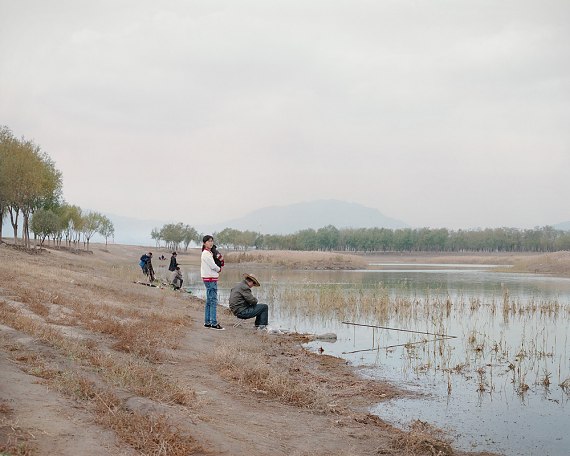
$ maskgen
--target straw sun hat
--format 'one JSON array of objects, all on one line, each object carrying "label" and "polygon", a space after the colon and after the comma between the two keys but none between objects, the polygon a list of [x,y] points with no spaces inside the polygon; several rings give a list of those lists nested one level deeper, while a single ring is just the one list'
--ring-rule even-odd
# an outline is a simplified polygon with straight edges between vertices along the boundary
[{"label": "straw sun hat", "polygon": [[244,279],[247,279],[253,282],[254,286],[259,287],[260,285],[259,281],[252,275],[247,273],[243,275]]}]

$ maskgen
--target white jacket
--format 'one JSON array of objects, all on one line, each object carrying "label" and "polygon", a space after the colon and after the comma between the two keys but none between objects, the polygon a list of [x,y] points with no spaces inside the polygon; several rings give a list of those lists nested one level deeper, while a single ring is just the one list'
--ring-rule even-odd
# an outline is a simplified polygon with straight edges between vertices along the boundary
[{"label": "white jacket", "polygon": [[214,261],[212,253],[210,250],[204,249],[201,255],[201,277],[204,279],[210,278],[217,279],[221,270],[221,268],[216,265]]}]

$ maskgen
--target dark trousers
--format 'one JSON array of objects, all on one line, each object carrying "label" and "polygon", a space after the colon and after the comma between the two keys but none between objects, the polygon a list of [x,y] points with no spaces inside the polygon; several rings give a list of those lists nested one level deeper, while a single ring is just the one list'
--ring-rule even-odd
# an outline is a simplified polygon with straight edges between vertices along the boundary
[{"label": "dark trousers", "polygon": [[268,304],[256,304],[256,305],[240,312],[236,314],[236,317],[243,319],[249,319],[255,317],[255,326],[268,326]]}]

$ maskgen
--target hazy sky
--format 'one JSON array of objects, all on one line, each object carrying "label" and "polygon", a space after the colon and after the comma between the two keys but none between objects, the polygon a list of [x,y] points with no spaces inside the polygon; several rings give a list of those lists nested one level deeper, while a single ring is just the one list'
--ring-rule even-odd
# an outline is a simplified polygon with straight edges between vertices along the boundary
[{"label": "hazy sky", "polygon": [[196,224],[225,221],[261,207],[332,198],[363,204],[414,226],[461,228],[501,226],[528,227],[570,221],[570,0],[314,0],[90,1],[0,0],[0,124],[35,142],[50,155],[63,174],[66,201],[105,213]]}]

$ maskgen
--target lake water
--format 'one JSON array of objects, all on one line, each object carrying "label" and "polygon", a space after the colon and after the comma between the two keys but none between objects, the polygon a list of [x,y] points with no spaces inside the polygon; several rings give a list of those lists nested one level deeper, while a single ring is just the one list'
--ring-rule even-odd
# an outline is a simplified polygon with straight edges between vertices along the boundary
[{"label": "lake water", "polygon": [[[467,450],[494,451],[509,455],[567,455],[570,451],[570,412],[569,408],[570,390],[570,279],[492,272],[492,265],[406,264],[378,264],[364,271],[295,271],[267,268],[249,269],[263,285],[253,291],[260,301],[270,304],[270,324],[274,327],[309,333],[335,332],[338,338],[336,342],[316,341],[306,345],[309,350],[323,349],[326,354],[341,357],[360,368],[363,375],[391,382],[409,391],[410,395],[400,399],[371,405],[371,412],[404,429],[415,419],[426,421],[447,431],[457,446]],[[230,288],[240,280],[242,271],[238,266],[225,268],[219,284],[219,301],[226,306]],[[186,273],[193,293],[204,298],[204,288],[197,269]]]}]

